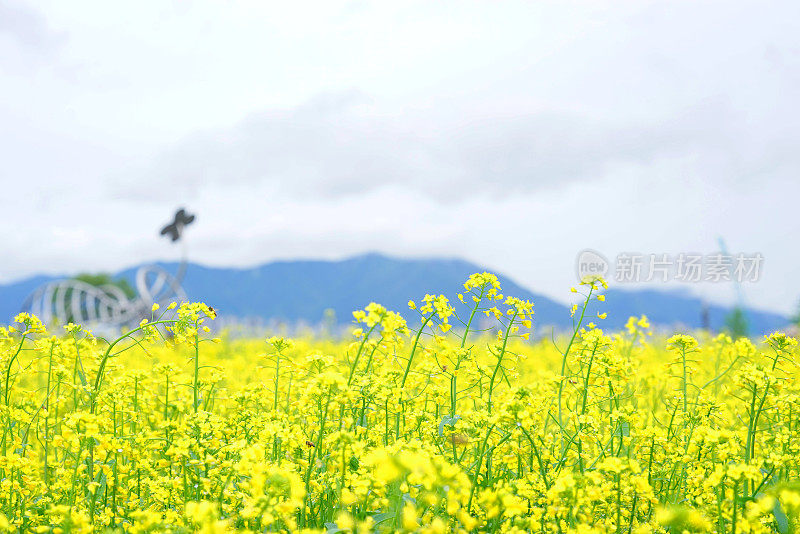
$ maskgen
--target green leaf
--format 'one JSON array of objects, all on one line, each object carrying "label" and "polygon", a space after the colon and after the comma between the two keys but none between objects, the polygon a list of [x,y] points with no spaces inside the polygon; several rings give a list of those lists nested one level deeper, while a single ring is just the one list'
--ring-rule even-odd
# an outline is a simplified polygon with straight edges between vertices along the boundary
[{"label": "green leaf", "polygon": [[776,500],[772,511],[775,518],[777,529],[780,534],[788,534],[789,530],[789,524],[788,519],[779,502]]},{"label": "green leaf", "polygon": [[622,437],[629,437],[630,433],[630,423],[626,421],[624,421],[620,423],[616,434]]},{"label": "green leaf", "polygon": [[452,416],[444,416],[441,420],[439,426],[439,435],[441,436],[443,435],[444,427],[445,425],[453,427],[457,421],[462,417],[458,415],[454,415]]}]

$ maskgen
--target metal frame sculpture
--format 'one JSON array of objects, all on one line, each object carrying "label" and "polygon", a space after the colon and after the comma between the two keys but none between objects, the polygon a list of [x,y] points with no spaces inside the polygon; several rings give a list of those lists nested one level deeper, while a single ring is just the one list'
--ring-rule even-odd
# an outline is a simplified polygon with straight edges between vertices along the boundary
[{"label": "metal frame sculpture", "polygon": [[[76,279],[57,280],[40,286],[24,302],[22,310],[37,315],[47,324],[62,322],[67,320],[87,326],[91,325],[96,328],[109,329],[135,325],[151,312],[153,304],[166,304],[173,301],[186,301],[187,296],[181,284],[187,268],[186,252],[184,247],[178,270],[174,275],[159,265],[144,265],[135,272],[136,297],[130,298],[116,285],[95,286]],[[185,227],[193,222],[196,217],[181,209],[176,212],[173,221],[162,228],[160,235],[168,235],[173,243],[180,241]]]}]

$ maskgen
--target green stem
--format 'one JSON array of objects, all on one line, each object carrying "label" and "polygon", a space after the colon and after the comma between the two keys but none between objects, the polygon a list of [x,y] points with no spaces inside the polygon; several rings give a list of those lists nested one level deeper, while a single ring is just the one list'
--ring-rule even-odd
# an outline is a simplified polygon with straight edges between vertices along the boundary
[{"label": "green stem", "polygon": [[465,346],[469,331],[475,315],[479,308],[481,302],[485,295],[486,287],[484,284],[481,288],[481,293],[472,310],[464,332],[462,338],[460,347],[462,348]]},{"label": "green stem", "polygon": [[562,415],[562,404],[563,388],[565,376],[567,359],[571,348],[581,327],[594,287],[593,285],[590,285],[590,289],[584,303],[578,323],[575,327],[571,338],[564,352],[562,360],[557,403],[558,401],[558,420],[559,426],[563,426]]},{"label": "green stem", "polygon": [[506,329],[500,353],[499,353],[497,362],[490,380],[488,395],[488,412],[490,416],[492,412],[492,397],[495,380],[500,368],[502,364],[502,360],[506,351],[509,335],[515,320],[519,313],[515,311]]},{"label": "green stem", "polygon": [[350,374],[347,385],[350,386],[352,382],[358,362],[359,358],[368,339],[371,333],[372,333],[379,323],[374,324],[364,336],[357,352],[350,370]]},{"label": "green stem", "polygon": [[301,512],[302,526],[306,527],[306,509],[308,505],[311,475],[316,459],[317,454],[322,442],[325,427],[327,420],[328,411],[331,399],[331,391],[329,391],[327,397],[325,406],[322,415],[320,426],[320,431],[310,457],[305,479],[305,494],[303,502],[303,507]]},{"label": "green stem", "polygon": [[9,390],[10,376],[11,368],[13,363],[21,352],[23,345],[27,337],[27,334],[23,334],[20,343],[11,359],[10,359],[6,369],[4,396],[5,405],[8,407],[9,405]]},{"label": "green stem", "polygon": [[199,335],[195,329],[195,341],[194,346],[195,350],[194,367],[193,397],[193,405],[195,415],[198,411],[199,399]]},{"label": "green stem", "polygon": [[403,388],[405,384],[410,371],[413,359],[418,346],[421,335],[428,323],[432,318],[436,312],[431,312],[431,314],[425,318],[422,325],[418,331],[416,335],[403,377],[401,381],[400,387]]},{"label": "green stem", "polygon": [[95,413],[97,398],[107,362],[111,355],[111,352],[116,345],[125,339],[142,330],[146,327],[158,325],[162,324],[167,325],[175,324],[178,320],[161,320],[147,323],[139,326],[126,333],[110,343],[102,357],[95,380],[93,390],[91,394],[91,400],[90,409],[91,413]]}]

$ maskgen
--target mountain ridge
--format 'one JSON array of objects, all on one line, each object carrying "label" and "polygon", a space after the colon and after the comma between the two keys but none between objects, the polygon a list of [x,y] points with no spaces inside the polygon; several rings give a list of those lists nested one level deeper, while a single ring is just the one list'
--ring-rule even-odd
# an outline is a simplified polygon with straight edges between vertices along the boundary
[{"label": "mountain ridge", "polygon": [[[468,275],[488,269],[459,258],[395,258],[376,253],[369,253],[338,260],[279,260],[250,267],[216,267],[193,263],[188,264],[183,285],[190,299],[204,301],[218,310],[222,317],[271,319],[287,322],[320,323],[326,309],[333,309],[340,324],[349,322],[353,311],[375,301],[412,319],[407,307],[408,300],[419,300],[427,293],[442,293],[454,301]],[[606,292],[606,303],[593,302],[589,311],[594,318],[596,311],[608,312],[607,319],[597,322],[607,329],[621,328],[629,316],[647,314],[653,324],[691,329],[699,327],[703,304],[702,300],[684,290],[667,291],[651,289],[626,290],[613,288]],[[517,283],[510,277],[498,273],[504,294],[533,301],[536,322],[539,326],[550,325],[563,329],[572,326],[567,305],[535,292]],[[39,275],[8,284],[0,284],[0,324],[8,322],[19,310],[25,298],[39,285],[62,277]],[[789,320],[780,314],[751,308],[748,312],[753,332],[764,333],[784,327]],[[712,330],[720,330],[731,308],[711,303],[707,308]],[[124,278],[132,282],[138,265],[115,273],[114,278]],[[155,262],[171,272],[176,272],[178,264],[174,262]]]}]

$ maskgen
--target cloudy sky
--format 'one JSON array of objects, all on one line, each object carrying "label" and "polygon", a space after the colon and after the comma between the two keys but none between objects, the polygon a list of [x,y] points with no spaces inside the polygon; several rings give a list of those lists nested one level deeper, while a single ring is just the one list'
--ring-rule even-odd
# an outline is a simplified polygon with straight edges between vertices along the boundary
[{"label": "cloudy sky", "polygon": [[[155,233],[177,206],[184,205],[199,216],[186,235],[190,259],[211,265],[246,266],[281,258],[340,258],[373,250],[400,256],[459,256],[507,274],[533,289],[564,301],[574,280],[576,253],[590,247],[613,259],[619,253],[714,253],[722,236],[731,252],[760,253],[765,257],[759,282],[744,286],[751,306],[793,312],[800,297],[800,253],[796,245],[800,191],[800,2],[727,1],[398,1],[394,2],[144,1],[130,3],[0,0],[0,224],[0,283],[38,273],[113,270],[147,260],[177,258],[180,252]],[[713,300],[730,301],[734,292],[730,284],[692,284],[689,290]]]}]

